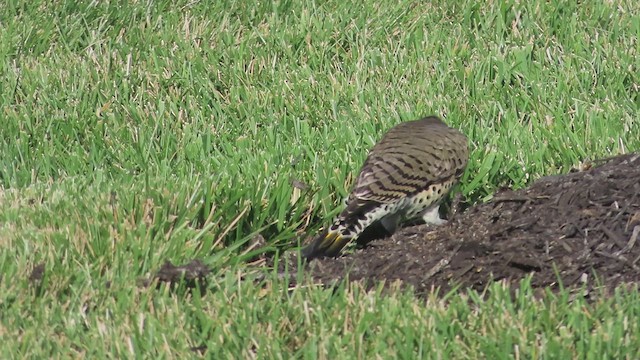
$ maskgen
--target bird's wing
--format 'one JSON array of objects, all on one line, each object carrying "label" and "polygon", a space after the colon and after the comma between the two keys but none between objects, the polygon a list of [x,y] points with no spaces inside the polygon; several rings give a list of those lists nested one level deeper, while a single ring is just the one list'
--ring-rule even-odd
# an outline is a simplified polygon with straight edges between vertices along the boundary
[{"label": "bird's wing", "polygon": [[408,138],[404,140],[395,139],[394,144],[389,144],[390,141],[382,141],[372,149],[363,166],[350,195],[347,203],[372,201],[378,203],[391,203],[401,198],[413,195],[425,189],[430,185],[442,182],[462,173],[467,161],[467,149],[466,138],[460,133],[448,132],[448,137],[443,134],[437,134],[428,138]]}]

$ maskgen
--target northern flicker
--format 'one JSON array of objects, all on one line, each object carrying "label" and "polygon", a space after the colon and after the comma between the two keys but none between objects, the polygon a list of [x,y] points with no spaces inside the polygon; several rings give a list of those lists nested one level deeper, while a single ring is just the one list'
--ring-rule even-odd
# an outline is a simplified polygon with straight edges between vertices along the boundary
[{"label": "northern flicker", "polygon": [[346,201],[346,208],[338,215],[333,224],[302,250],[302,255],[308,259],[327,256],[337,256],[343,247],[356,238],[368,227],[379,222],[390,235],[402,221],[421,217],[426,223],[441,224],[445,222],[439,215],[440,202],[464,172],[468,159],[468,147],[467,138],[459,131],[449,127],[436,116],[431,116],[419,120],[402,123],[390,129],[370,151],[361,169],[354,186]]}]

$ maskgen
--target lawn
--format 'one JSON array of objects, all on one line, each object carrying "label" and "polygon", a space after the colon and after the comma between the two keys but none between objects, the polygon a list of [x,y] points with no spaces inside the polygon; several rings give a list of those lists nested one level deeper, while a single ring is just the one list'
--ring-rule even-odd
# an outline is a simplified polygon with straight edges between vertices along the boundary
[{"label": "lawn", "polygon": [[[468,205],[486,201],[501,187],[522,188],[541,176],[567,172],[585,161],[640,150],[640,7],[633,1],[540,2],[504,1],[278,1],[39,1],[7,0],[0,3],[0,352],[2,358],[178,358],[202,356],[212,358],[639,358],[640,296],[637,289],[621,290],[590,302],[565,292],[537,295],[525,280],[515,292],[495,283],[483,294],[461,290],[420,299],[404,287],[366,289],[356,282],[333,290],[311,285],[292,287],[275,272],[265,268],[259,282],[249,277],[246,262],[256,255],[249,243],[260,233],[271,251],[291,248],[335,217],[369,149],[391,125],[436,113],[469,137],[471,156],[459,190]],[[167,261],[181,265],[196,257],[213,269],[202,291],[191,291],[185,286],[143,285]],[[31,273],[40,264],[42,274]]]}]

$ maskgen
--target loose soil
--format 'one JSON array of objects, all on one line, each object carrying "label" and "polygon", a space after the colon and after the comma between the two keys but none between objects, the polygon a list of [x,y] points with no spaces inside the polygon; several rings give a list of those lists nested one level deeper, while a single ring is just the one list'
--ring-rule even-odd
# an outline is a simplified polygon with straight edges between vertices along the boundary
[{"label": "loose soil", "polygon": [[367,246],[337,258],[316,259],[304,265],[314,282],[328,285],[347,278],[351,281],[362,280],[372,285],[383,279],[388,283],[400,280],[403,284],[410,285],[420,294],[429,293],[435,287],[445,292],[458,285],[482,291],[491,281],[502,280],[514,283],[530,275],[533,288],[558,288],[561,284],[566,287],[591,288],[601,286],[612,287],[622,284],[638,283],[640,278],[640,155],[635,153],[600,161],[602,165],[564,175],[541,178],[525,190],[500,190],[491,201],[475,206],[455,215],[448,223],[439,227],[424,225],[403,228],[390,237],[372,241]]}]

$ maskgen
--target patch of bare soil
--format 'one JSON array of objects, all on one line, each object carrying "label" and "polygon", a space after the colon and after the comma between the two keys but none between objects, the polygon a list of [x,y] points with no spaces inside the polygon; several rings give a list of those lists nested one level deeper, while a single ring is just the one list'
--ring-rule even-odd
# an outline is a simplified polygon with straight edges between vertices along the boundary
[{"label": "patch of bare soil", "polygon": [[600,286],[613,287],[620,284],[638,283],[640,278],[640,155],[635,153],[609,159],[603,165],[584,171],[542,178],[532,184],[529,188],[517,191],[505,190],[498,192],[490,202],[478,205],[458,214],[445,225],[436,228],[425,225],[405,228],[390,237],[373,241],[364,248],[338,258],[315,259],[306,265],[306,270],[317,283],[330,284],[348,277],[349,280],[364,280],[372,284],[378,280],[399,280],[414,287],[418,293],[428,293],[434,287],[446,291],[457,285],[483,290],[489,282],[499,280],[515,282],[531,274],[534,288],[557,287],[559,279],[565,287]]},{"label": "patch of bare soil", "polygon": [[43,279],[45,272],[45,263],[40,263],[33,268],[29,276],[28,280],[32,283],[38,283]]},{"label": "patch of bare soil", "polygon": [[211,269],[201,261],[197,259],[195,259],[184,265],[177,266],[168,261],[166,261],[153,277],[146,279],[140,279],[139,284],[143,286],[149,286],[154,280],[158,280],[158,286],[162,283],[167,283],[172,286],[183,282],[188,288],[194,288],[199,287],[203,290],[206,286],[206,277],[211,273]]}]

